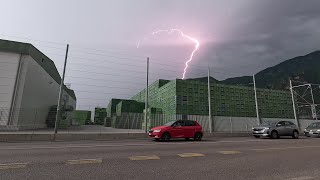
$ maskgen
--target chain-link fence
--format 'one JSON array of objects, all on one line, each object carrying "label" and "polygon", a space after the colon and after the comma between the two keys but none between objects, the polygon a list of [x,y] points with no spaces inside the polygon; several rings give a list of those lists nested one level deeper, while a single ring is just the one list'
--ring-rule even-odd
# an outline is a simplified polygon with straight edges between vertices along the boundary
[{"label": "chain-link fence", "polygon": [[[223,80],[229,77],[243,76],[243,72],[237,72],[233,70],[224,68],[209,68],[201,65],[191,64],[187,67],[183,58],[168,58],[166,53],[160,54],[161,57],[147,57],[118,50],[107,49],[103,50],[70,46],[66,71],[65,84],[75,92],[76,102],[68,102],[73,98],[65,99],[64,104],[75,106],[59,114],[58,133],[142,133],[153,127],[160,126],[169,121],[187,119],[196,121],[201,124],[205,132],[223,132],[227,133],[244,132],[250,132],[252,127],[266,120],[274,121],[283,120],[289,120],[295,123],[293,109],[292,97],[289,90],[279,90],[255,88],[253,78],[248,76],[243,82],[235,82],[231,79]],[[0,131],[16,133],[20,132],[29,133],[52,133],[56,120],[58,98],[50,96],[50,104],[42,103],[48,101],[46,92],[54,85],[54,94],[58,94],[59,84],[55,83],[49,71],[42,74],[45,84],[40,92],[33,88],[38,83],[30,85],[30,95],[29,100],[24,107],[36,107],[19,109],[14,106],[0,108]],[[50,46],[36,44],[44,53],[61,60],[65,58],[65,50],[64,45],[50,44]],[[46,72],[38,62],[26,66],[25,72]],[[310,117],[305,117],[298,110],[301,129],[315,121],[303,119]],[[63,70],[63,61],[56,61],[57,70],[62,74]],[[314,87],[312,92],[320,92],[318,87]],[[34,79],[38,74],[34,73],[34,76],[26,79]],[[28,86],[31,81],[26,81],[24,86]],[[308,91],[303,90],[303,98]],[[314,111],[318,112],[319,108],[315,106]],[[33,97],[38,102],[32,102]],[[182,59],[181,63],[175,59]],[[56,74],[58,82],[60,77]],[[314,97],[320,95],[315,93]],[[259,123],[257,116],[261,119]],[[44,62],[41,58],[39,62]],[[38,96],[41,92],[42,96]]]},{"label": "chain-link fence", "polygon": [[[73,115],[69,113],[66,118],[62,118],[59,127],[59,133],[64,134],[80,134],[93,133],[97,134],[110,133],[145,133],[145,117],[144,113],[122,113],[122,115],[104,119],[104,125],[86,124],[88,125],[79,124],[79,120]],[[14,133],[37,134],[53,134],[53,124],[55,121],[56,114],[44,109],[15,109],[11,117],[10,117],[8,108],[0,108],[0,133],[9,133],[16,134]],[[238,117],[212,116],[212,131],[218,133],[247,133],[251,132],[252,127],[259,125],[256,117]],[[210,132],[209,124],[209,116],[193,115],[189,115],[186,117],[183,115],[152,114],[147,121],[148,129],[158,126],[161,126],[169,121],[185,119],[197,121],[203,128],[206,133]],[[301,130],[305,128],[310,124],[318,121],[305,119],[300,119],[299,122]],[[277,121],[288,120],[296,123],[294,119],[268,118],[262,118],[260,122],[271,121]]]}]

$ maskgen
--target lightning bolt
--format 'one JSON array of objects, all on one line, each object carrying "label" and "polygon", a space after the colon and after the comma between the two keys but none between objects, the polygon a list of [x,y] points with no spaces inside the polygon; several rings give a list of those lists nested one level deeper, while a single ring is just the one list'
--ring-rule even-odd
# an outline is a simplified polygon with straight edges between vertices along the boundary
[{"label": "lightning bolt", "polygon": [[[191,41],[195,44],[195,47],[191,53],[189,59],[185,62],[185,66],[184,71],[182,77],[182,79],[185,79],[185,75],[189,66],[189,64],[193,59],[193,57],[196,51],[199,49],[200,43],[197,39],[189,36],[183,33],[181,30],[177,29],[171,29],[167,30],[158,30],[151,33],[151,35],[156,35],[164,32],[170,34],[174,33],[175,32],[179,33],[182,37],[187,39]],[[138,49],[140,45],[140,40],[139,42],[139,46],[138,44],[137,47]]]}]

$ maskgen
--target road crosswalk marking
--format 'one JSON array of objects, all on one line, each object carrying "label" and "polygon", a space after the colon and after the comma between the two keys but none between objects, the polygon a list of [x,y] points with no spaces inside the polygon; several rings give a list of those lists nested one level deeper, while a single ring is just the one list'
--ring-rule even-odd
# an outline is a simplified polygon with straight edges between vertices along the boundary
[{"label": "road crosswalk marking", "polygon": [[0,170],[14,169],[25,168],[27,165],[27,163],[11,163],[9,164],[0,164]]},{"label": "road crosswalk marking", "polygon": [[80,159],[78,160],[69,160],[65,163],[71,165],[87,164],[97,164],[102,163],[102,159]]},{"label": "road crosswalk marking", "polygon": [[242,152],[238,151],[217,151],[221,154],[228,155],[236,154],[240,154]]},{"label": "road crosswalk marking", "polygon": [[204,154],[194,153],[181,153],[183,154],[179,154],[177,155],[184,158],[191,157],[201,157],[206,156]]},{"label": "road crosswalk marking", "polygon": [[161,158],[155,155],[150,155],[148,156],[133,156],[128,158],[131,160],[158,160]]}]

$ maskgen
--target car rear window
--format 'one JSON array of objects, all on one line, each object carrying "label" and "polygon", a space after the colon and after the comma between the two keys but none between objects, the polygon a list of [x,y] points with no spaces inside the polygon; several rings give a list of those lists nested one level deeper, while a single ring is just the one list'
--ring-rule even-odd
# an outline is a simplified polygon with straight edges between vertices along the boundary
[{"label": "car rear window", "polygon": [[310,128],[320,128],[320,123],[313,123],[308,126]]}]

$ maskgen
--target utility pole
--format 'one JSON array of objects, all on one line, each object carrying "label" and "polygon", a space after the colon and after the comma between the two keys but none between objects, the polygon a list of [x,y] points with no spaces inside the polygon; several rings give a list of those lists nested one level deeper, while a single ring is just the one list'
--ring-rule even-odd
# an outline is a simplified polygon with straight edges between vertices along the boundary
[{"label": "utility pole", "polygon": [[292,82],[290,79],[290,89],[292,97],[293,109],[295,120],[297,124],[298,128],[299,130],[300,128],[300,124],[297,117],[296,108],[295,103],[293,89]]},{"label": "utility pole", "polygon": [[[313,92],[313,89],[311,84],[309,84],[311,94],[312,100],[312,104],[313,102],[311,109],[312,107],[312,113],[313,119],[315,117],[316,121],[317,120],[318,120],[317,116],[317,112],[316,108],[315,103]],[[315,115],[314,117],[314,112],[315,114]]]},{"label": "utility pole", "polygon": [[56,138],[56,135],[58,131],[60,121],[61,105],[61,100],[63,92],[64,83],[66,67],[67,63],[68,54],[69,48],[69,44],[67,44],[65,56],[64,66],[62,80],[61,78],[60,87],[58,100],[57,111],[55,125],[54,129],[54,133],[53,140],[57,139]]},{"label": "utility pole", "polygon": [[257,95],[257,90],[256,86],[255,75],[253,75],[253,82],[254,86],[255,100],[256,110],[257,120],[258,124],[261,124],[261,122],[259,114],[258,102]]},{"label": "utility pole", "polygon": [[145,124],[145,131],[147,134],[148,130],[148,121],[147,123],[148,119],[148,92],[149,76],[149,57],[147,57],[147,72],[146,79],[147,83],[146,84],[145,103],[145,120],[144,118]]},{"label": "utility pole", "polygon": [[212,133],[212,121],[211,106],[211,93],[210,78],[210,67],[208,67],[208,98],[209,114],[209,132]]}]

